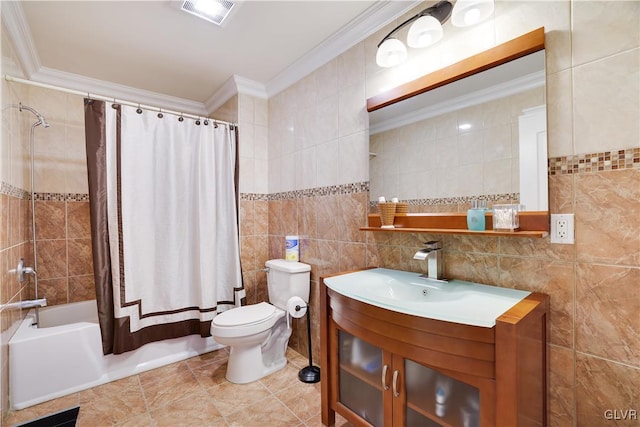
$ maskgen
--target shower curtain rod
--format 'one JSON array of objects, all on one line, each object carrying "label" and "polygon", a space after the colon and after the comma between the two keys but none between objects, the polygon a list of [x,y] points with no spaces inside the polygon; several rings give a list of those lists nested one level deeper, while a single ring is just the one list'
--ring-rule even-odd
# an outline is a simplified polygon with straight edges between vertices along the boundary
[{"label": "shower curtain rod", "polygon": [[101,95],[94,94],[48,84],[40,83],[4,74],[5,80],[53,90],[87,97],[91,99],[100,100],[107,102],[111,102],[163,113],[170,114],[181,117],[196,119],[207,119],[218,124],[224,124],[235,127],[238,124],[203,116],[198,116],[177,111],[127,101]]}]

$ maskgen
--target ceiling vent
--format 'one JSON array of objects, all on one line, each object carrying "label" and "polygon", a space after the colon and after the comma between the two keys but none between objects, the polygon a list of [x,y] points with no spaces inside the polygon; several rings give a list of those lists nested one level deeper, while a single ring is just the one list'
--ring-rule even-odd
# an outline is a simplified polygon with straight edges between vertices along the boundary
[{"label": "ceiling vent", "polygon": [[182,2],[181,10],[199,17],[215,24],[222,26],[224,22],[236,5],[234,2],[226,0],[186,0]]}]

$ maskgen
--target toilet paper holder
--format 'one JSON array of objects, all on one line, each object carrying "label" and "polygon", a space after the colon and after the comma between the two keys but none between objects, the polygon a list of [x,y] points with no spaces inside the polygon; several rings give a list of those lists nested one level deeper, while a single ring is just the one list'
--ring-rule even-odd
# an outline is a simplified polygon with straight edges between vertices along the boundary
[{"label": "toilet paper holder", "polygon": [[297,318],[301,318],[307,313],[308,305],[309,304],[302,299],[302,298],[295,296],[288,299],[287,304],[287,327],[290,327],[290,317]]},{"label": "toilet paper holder", "polygon": [[305,302],[302,298],[295,296],[297,297],[291,297],[287,302],[287,326],[290,327],[290,317],[300,318],[307,314],[307,328],[308,348],[309,358],[309,365],[301,369],[298,374],[299,380],[306,383],[316,383],[320,381],[320,368],[313,365],[312,354],[311,332],[310,309],[308,302]]}]

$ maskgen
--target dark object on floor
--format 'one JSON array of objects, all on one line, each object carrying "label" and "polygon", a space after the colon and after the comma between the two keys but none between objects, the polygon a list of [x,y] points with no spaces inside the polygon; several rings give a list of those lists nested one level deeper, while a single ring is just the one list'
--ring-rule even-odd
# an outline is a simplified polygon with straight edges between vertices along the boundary
[{"label": "dark object on floor", "polygon": [[79,406],[37,419],[17,426],[15,427],[75,427],[80,408]]},{"label": "dark object on floor", "polygon": [[308,308],[307,313],[307,333],[308,343],[309,365],[303,368],[299,371],[298,376],[300,381],[306,383],[316,383],[320,381],[320,368],[316,366],[313,366],[312,355],[311,331],[310,318],[310,308]]}]

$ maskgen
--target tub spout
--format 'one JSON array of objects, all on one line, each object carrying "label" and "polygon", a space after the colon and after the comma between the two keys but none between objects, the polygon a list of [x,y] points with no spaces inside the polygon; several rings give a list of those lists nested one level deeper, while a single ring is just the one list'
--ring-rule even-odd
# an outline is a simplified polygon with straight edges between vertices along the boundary
[{"label": "tub spout", "polygon": [[43,307],[47,306],[47,301],[45,297],[41,299],[29,300],[21,301],[13,303],[9,303],[0,305],[0,309],[4,310],[7,309],[24,309],[38,307]]},{"label": "tub spout", "polygon": [[19,304],[22,309],[38,307],[43,307],[47,306],[47,302],[46,298],[42,298],[40,299],[21,301]]}]

